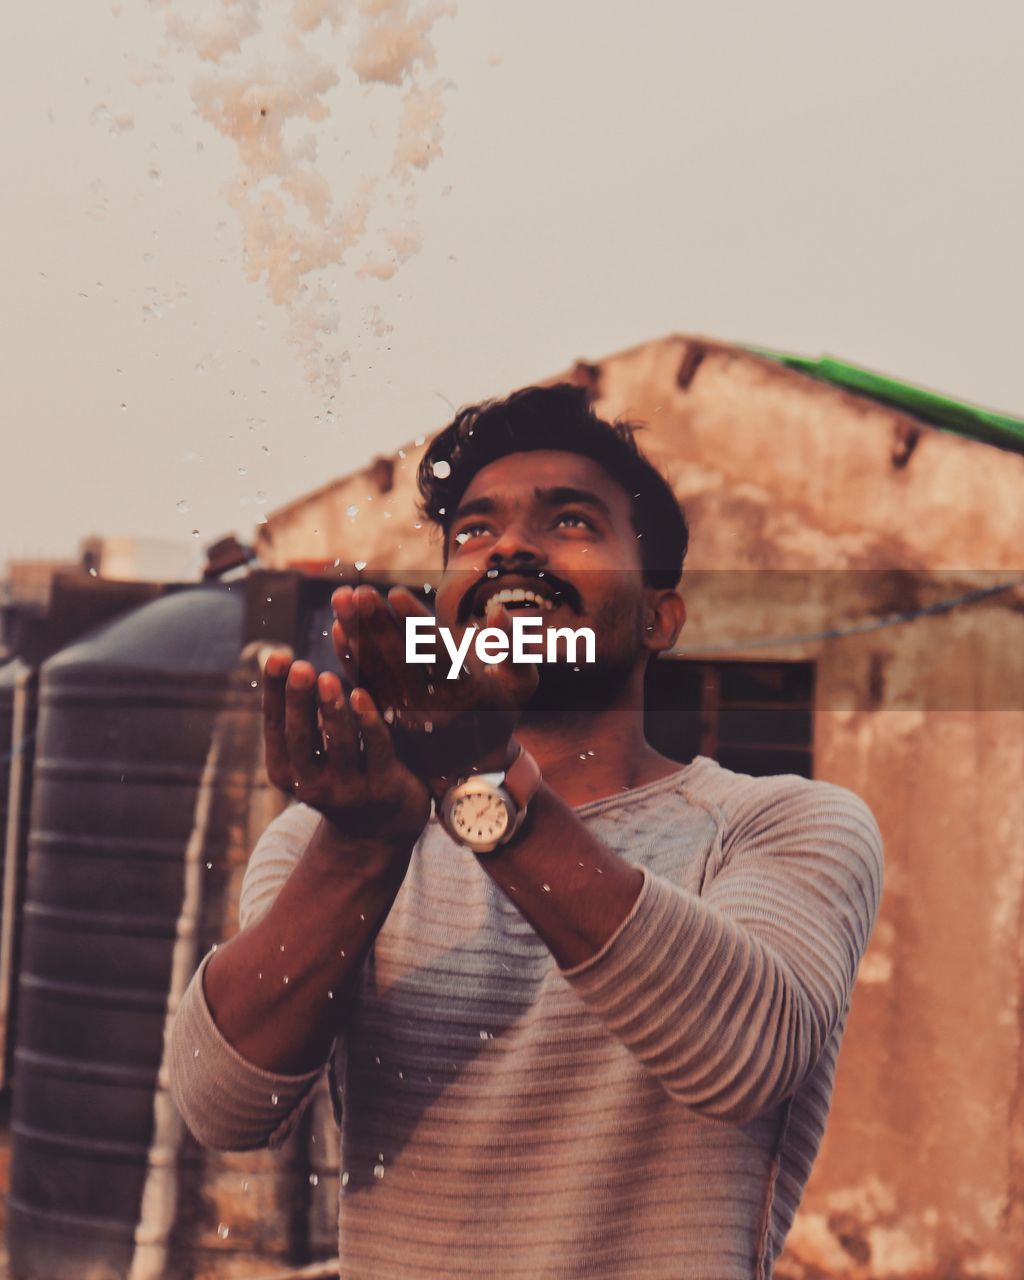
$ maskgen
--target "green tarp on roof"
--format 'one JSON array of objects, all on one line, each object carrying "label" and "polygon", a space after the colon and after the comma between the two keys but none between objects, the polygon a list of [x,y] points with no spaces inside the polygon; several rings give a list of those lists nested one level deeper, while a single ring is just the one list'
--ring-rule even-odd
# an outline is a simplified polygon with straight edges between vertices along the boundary
[{"label": "green tarp on roof", "polygon": [[900,409],[923,421],[965,436],[1024,454],[1024,420],[963,403],[914,385],[901,382],[828,356],[816,359],[751,346],[749,350],[807,374]]}]

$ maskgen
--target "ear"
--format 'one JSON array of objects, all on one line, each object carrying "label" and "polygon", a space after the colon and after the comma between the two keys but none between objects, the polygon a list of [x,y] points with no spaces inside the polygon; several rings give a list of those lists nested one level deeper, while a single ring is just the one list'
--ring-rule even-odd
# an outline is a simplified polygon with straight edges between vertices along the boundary
[{"label": "ear", "polygon": [[672,647],[686,620],[686,607],[683,597],[674,589],[652,590],[648,590],[645,608],[645,618],[642,643],[651,653],[660,653]]}]

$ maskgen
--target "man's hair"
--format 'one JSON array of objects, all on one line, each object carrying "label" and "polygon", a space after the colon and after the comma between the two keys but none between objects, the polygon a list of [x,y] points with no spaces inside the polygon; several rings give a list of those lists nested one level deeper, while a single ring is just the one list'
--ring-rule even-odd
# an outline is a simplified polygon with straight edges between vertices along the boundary
[{"label": "man's hair", "polygon": [[632,502],[632,523],[639,539],[645,585],[672,589],[679,581],[688,543],[687,519],[668,482],[642,453],[634,438],[639,426],[622,421],[608,423],[594,414],[586,388],[564,383],[548,387],[526,387],[501,400],[492,400],[460,409],[451,423],[430,444],[421,461],[417,476],[423,515],[443,530],[447,560],[449,530],[459,504],[474,475],[489,463],[512,453],[540,450],[558,450],[576,453],[594,460],[626,491]]}]

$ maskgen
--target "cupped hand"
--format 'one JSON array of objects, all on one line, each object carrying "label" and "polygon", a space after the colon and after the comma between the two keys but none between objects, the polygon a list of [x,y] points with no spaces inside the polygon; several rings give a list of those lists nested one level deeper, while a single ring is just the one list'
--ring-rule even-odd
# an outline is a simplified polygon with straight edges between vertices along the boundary
[{"label": "cupped hand", "polygon": [[354,688],[347,699],[337,674],[326,672],[318,676],[309,662],[292,660],[290,652],[277,649],[269,655],[264,668],[263,707],[267,772],[272,784],[323,814],[343,835],[385,842],[415,840],[429,817],[430,799],[424,783],[398,758],[390,733],[372,696],[363,688]]}]

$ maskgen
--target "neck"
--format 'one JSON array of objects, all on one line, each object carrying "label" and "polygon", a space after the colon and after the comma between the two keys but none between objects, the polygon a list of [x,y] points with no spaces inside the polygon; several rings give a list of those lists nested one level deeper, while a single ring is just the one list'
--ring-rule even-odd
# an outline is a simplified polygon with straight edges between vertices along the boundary
[{"label": "neck", "polygon": [[571,807],[615,795],[671,774],[682,767],[647,744],[643,731],[642,681],[638,690],[632,681],[616,704],[598,709],[526,712],[515,734],[536,759],[547,784]]}]

